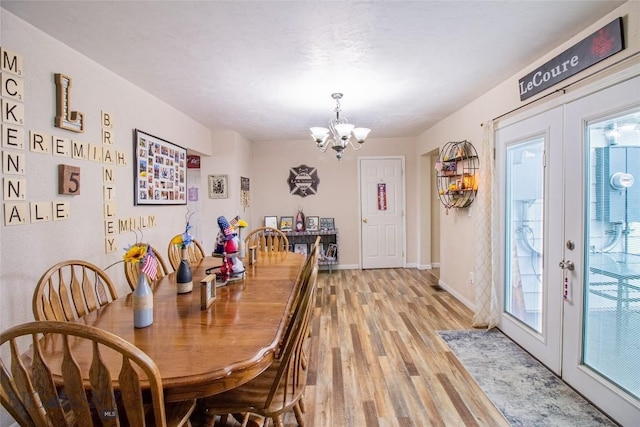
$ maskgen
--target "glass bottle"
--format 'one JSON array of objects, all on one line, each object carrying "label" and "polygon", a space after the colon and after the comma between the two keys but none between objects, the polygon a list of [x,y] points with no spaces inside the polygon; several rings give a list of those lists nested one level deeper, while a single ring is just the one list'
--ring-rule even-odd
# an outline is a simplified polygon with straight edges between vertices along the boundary
[{"label": "glass bottle", "polygon": [[153,294],[148,282],[146,274],[140,268],[138,275],[136,287],[132,295],[133,299],[134,327],[137,328],[143,328],[153,324]]}]

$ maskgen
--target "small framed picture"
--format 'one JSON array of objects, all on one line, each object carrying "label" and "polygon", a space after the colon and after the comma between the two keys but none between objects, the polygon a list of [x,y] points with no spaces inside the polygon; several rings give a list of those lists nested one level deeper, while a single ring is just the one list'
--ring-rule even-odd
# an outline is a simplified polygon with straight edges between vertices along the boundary
[{"label": "small framed picture", "polygon": [[210,274],[201,280],[201,309],[205,310],[215,301],[216,297],[216,283],[215,274]]},{"label": "small framed picture", "polygon": [[317,216],[309,216],[306,218],[306,222],[305,227],[307,231],[318,231],[319,229],[319,217]]},{"label": "small framed picture", "polygon": [[463,180],[461,179],[457,179],[456,182],[456,187],[457,191],[460,191],[464,189],[463,184]]},{"label": "small framed picture", "polygon": [[291,216],[282,216],[280,219],[280,225],[279,229],[282,231],[292,231],[293,227],[293,217]]},{"label": "small framed picture", "polygon": [[328,248],[326,254],[326,258],[336,258],[337,256],[337,244],[331,243],[328,246]]},{"label": "small framed picture", "polygon": [[277,225],[277,216],[265,216],[264,219],[264,226],[276,229],[278,228]]},{"label": "small framed picture", "polygon": [[213,199],[217,199],[228,198],[228,175],[209,175],[208,178],[209,179],[208,186],[209,194],[209,198]]},{"label": "small framed picture", "polygon": [[320,218],[320,229],[323,230],[333,230],[335,229],[334,218]]},{"label": "small framed picture", "polygon": [[308,252],[308,245],[305,243],[296,243],[294,246],[294,251],[295,253],[299,253],[304,255],[307,256]]}]

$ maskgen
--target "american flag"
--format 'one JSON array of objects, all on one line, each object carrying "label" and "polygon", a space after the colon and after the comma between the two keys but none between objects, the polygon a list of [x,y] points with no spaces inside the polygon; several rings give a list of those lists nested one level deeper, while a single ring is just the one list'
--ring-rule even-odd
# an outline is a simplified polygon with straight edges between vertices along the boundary
[{"label": "american flag", "polygon": [[238,214],[237,216],[230,221],[230,225],[232,228],[236,228],[239,221],[240,219]]},{"label": "american flag", "polygon": [[149,248],[146,256],[145,256],[142,267],[142,272],[144,272],[147,276],[153,280],[156,278],[158,264],[156,259],[150,251]]}]

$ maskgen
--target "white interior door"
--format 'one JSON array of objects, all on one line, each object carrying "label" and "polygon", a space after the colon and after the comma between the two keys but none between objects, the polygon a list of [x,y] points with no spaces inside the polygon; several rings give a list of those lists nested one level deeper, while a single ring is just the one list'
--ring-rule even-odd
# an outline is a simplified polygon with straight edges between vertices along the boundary
[{"label": "white interior door", "polygon": [[565,380],[624,426],[640,425],[640,76],[568,104],[565,110],[565,240],[575,244],[565,246],[565,261],[573,261],[574,270],[565,270],[569,296],[565,305],[563,375]]},{"label": "white interior door", "polygon": [[562,272],[556,265],[561,256],[562,234],[562,196],[562,106],[541,114],[500,128],[496,133],[496,164],[500,165],[499,178],[502,248],[501,260],[504,279],[500,301],[503,310],[498,327],[558,375],[561,368],[562,295]]},{"label": "white interior door", "polygon": [[398,268],[404,266],[405,229],[404,224],[404,158],[393,157],[391,158],[359,158],[359,164],[361,227],[361,243],[362,269],[387,268]]}]

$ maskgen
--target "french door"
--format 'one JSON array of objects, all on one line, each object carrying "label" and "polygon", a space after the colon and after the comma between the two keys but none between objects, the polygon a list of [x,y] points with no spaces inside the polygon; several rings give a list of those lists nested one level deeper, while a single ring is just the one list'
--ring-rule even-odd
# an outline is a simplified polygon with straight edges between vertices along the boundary
[{"label": "french door", "polygon": [[574,258],[574,270],[565,270],[568,294],[564,316],[563,379],[626,427],[640,423],[640,76],[628,81],[568,104],[565,110],[565,164],[568,170],[565,174],[565,240],[576,243],[572,252],[565,248],[565,265]]},{"label": "french door", "polygon": [[563,122],[562,106],[496,131],[497,165],[505,165],[499,189],[500,200],[503,269],[505,279],[501,301],[503,312],[499,327],[558,375],[561,371],[562,311],[562,270],[553,265],[554,260],[562,258],[561,240],[563,222],[558,220],[563,217],[562,158],[562,144]]},{"label": "french door", "polygon": [[502,168],[500,175],[503,276],[501,329],[581,393],[622,425],[635,425],[640,418],[640,261],[640,76],[539,114],[502,127],[496,132],[497,164]]}]

